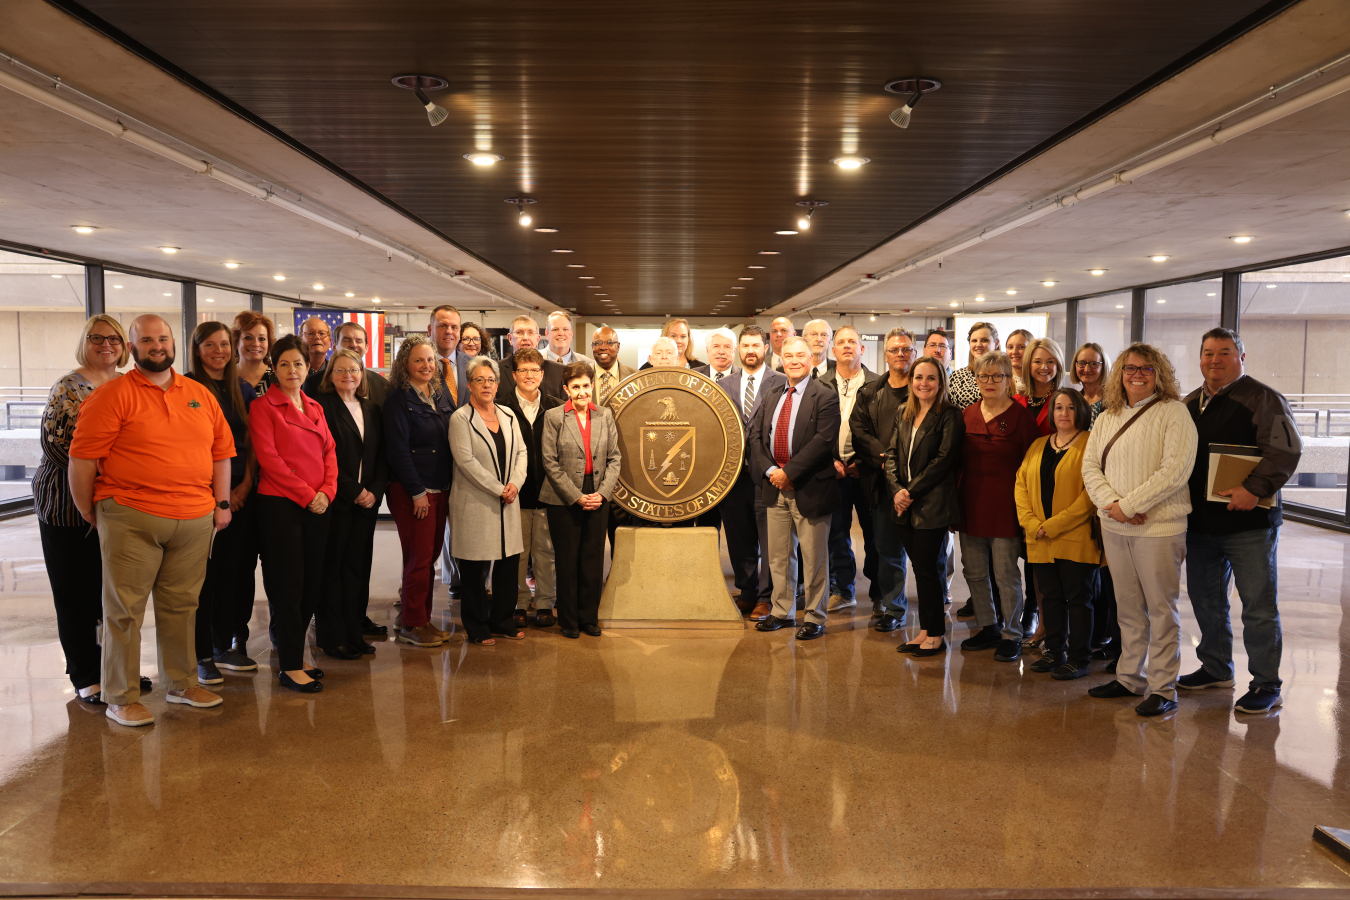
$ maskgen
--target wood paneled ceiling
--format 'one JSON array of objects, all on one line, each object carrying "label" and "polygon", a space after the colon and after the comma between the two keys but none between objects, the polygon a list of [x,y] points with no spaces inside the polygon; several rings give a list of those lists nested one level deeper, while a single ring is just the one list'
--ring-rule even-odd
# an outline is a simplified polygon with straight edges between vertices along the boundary
[{"label": "wood paneled ceiling", "polygon": [[[60,0],[56,3],[284,135],[532,289],[583,314],[750,314],[787,298],[1178,69],[1291,4],[1238,0],[1144,0],[1128,5],[1051,0],[963,0],[944,3],[814,2],[655,3],[515,0],[459,3],[369,0],[219,3],[202,0]],[[941,79],[943,87],[920,104],[907,131],[892,126],[887,115],[903,101],[881,89],[888,80],[916,75]],[[390,77],[413,71],[444,77],[451,87],[432,96],[450,118],[434,129],[412,94],[390,85]],[[809,232],[789,236],[803,199],[825,200]],[[506,197],[534,197],[532,228],[521,228]],[[845,153],[872,160],[857,171],[843,171],[829,161]],[[502,155],[501,163],[478,168],[463,157],[478,150]]]}]

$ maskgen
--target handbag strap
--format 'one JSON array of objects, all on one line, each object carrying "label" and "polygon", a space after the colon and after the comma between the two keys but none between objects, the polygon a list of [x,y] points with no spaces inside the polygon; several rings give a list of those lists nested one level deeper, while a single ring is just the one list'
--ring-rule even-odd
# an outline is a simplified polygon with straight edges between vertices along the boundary
[{"label": "handbag strap", "polygon": [[1161,404],[1161,400],[1155,399],[1147,406],[1138,412],[1117,431],[1103,449],[1100,456],[1099,465],[1104,474],[1108,455],[1111,449],[1124,433],[1152,408]]}]

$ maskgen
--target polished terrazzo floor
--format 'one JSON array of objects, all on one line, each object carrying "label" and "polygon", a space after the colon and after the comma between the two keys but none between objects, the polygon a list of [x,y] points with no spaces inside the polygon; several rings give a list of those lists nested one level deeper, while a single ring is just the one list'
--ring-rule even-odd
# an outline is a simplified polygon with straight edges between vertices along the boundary
[{"label": "polished terrazzo floor", "polygon": [[[280,690],[264,627],[251,648],[263,669],[226,678],[223,707],[205,711],[168,706],[158,685],[147,703],[159,720],[154,728],[127,730],[77,702],[65,677],[35,525],[31,518],[0,523],[0,881],[9,885],[91,881],[630,888],[883,888],[1350,887],[1350,867],[1311,841],[1313,826],[1350,824],[1350,537],[1301,525],[1286,525],[1280,556],[1285,642],[1285,706],[1267,717],[1234,716],[1230,690],[1183,694],[1180,712],[1162,720],[1142,720],[1125,701],[1092,701],[1084,692],[1105,675],[1063,684],[979,652],[917,661],[894,652],[901,636],[870,632],[866,604],[853,617],[832,617],[825,639],[798,645],[790,633],[609,630],[599,639],[564,640],[555,629],[489,649],[454,640],[435,651],[388,643],[362,662],[319,661],[328,673],[326,693],[311,699]],[[385,525],[377,536],[376,618],[392,622],[396,535]],[[1183,609],[1183,672],[1195,666],[1193,617]],[[153,641],[145,640],[145,672],[154,671]]]}]

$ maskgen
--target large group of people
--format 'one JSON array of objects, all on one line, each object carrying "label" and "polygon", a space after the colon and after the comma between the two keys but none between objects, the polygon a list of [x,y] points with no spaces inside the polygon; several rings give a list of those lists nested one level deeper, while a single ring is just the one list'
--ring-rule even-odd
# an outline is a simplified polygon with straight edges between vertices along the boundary
[{"label": "large group of people", "polygon": [[[619,361],[621,335],[607,325],[594,331],[588,356],[574,350],[575,324],[566,312],[514,319],[500,353],[488,331],[446,305],[431,311],[426,332],[404,336],[387,377],[363,365],[369,335],[352,321],[335,334],[317,317],[285,337],[259,312],[196,326],[180,375],[175,337],[163,318],[93,316],[80,332],[75,369],[55,383],[42,422],[43,462],[34,480],[35,503],[68,673],[79,699],[129,727],[155,721],[139,699],[154,686],[139,673],[141,623],[153,598],[159,666],[168,701],[200,708],[219,706],[223,672],[256,670],[247,650],[260,560],[278,681],[289,690],[317,694],[326,684],[306,640],[312,623],[318,650],[331,659],[357,660],[376,651],[373,637],[434,648],[452,637],[436,625],[437,566],[470,644],[487,646],[557,627],[564,638],[598,637],[606,539],[631,518],[614,501],[622,450],[608,397],[635,370]],[[969,363],[952,372],[952,335],[892,328],[879,347],[884,371],[868,370],[858,330],[813,319],[800,334],[786,318],[709,334],[698,359],[687,320],[669,318],[643,366],[689,368],[713,380],[739,410],[747,441],[741,472],[719,506],[690,523],[722,528],[739,609],[764,633],[791,627],[800,642],[822,638],[830,616],[856,607],[859,568],[866,578],[875,632],[897,632],[911,614],[905,579],[913,571],[918,618],[896,650],[919,660],[947,655],[952,624],[975,620],[959,649],[1012,663],[1039,649],[1028,670],[1065,681],[1085,677],[1096,659],[1113,678],[1088,690],[1094,698],[1143,697],[1135,709],[1147,717],[1176,709],[1178,690],[1234,687],[1229,584],[1237,583],[1252,683],[1235,708],[1260,713],[1279,704],[1281,646],[1276,571],[1281,488],[1296,470],[1302,447],[1285,398],[1245,373],[1242,338],[1222,327],[1203,334],[1199,364],[1204,385],[1183,399],[1172,363],[1158,348],[1135,342],[1109,362],[1101,345],[1086,342],[1068,359],[1057,341],[1019,329],[1002,342],[992,321],[968,329]],[[387,502],[402,551],[398,620],[381,626],[368,615],[377,512]],[[1182,564],[1199,631],[1199,670],[1180,675],[1179,602]],[[1213,447],[1255,463],[1239,484],[1214,485]],[[949,614],[957,545],[970,601]]]}]

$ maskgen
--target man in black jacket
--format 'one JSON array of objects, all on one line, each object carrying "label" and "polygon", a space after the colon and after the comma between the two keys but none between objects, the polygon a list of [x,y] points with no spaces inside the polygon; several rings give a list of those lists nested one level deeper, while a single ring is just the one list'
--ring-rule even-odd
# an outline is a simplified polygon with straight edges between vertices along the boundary
[{"label": "man in black jacket", "polygon": [[[530,449],[526,481],[517,494],[520,507],[523,550],[519,557],[517,602],[514,623],[518,628],[525,626],[531,598],[537,611],[536,627],[551,628],[556,622],[554,610],[556,600],[554,551],[546,515],[546,507],[538,499],[545,476],[542,459],[542,424],[545,413],[562,402],[541,389],[545,359],[535,348],[525,348],[513,354],[516,364],[515,383],[506,396],[499,395],[497,401],[515,412],[525,445]],[[532,598],[526,579],[532,560],[536,588]]]},{"label": "man in black jacket", "polygon": [[759,406],[752,421],[749,438],[753,475],[758,478],[768,518],[768,546],[762,549],[769,555],[773,581],[773,614],[756,626],[759,631],[773,631],[794,623],[794,600],[788,562],[799,543],[802,555],[801,581],[806,585],[806,620],[795,636],[800,640],[811,640],[823,636],[827,617],[827,551],[830,517],[840,498],[833,465],[840,424],[839,404],[836,393],[810,379],[811,348],[803,338],[790,338],[783,343],[783,362],[787,383],[774,389]]},{"label": "man in black jacket", "polygon": [[[512,348],[512,356],[501,361],[497,402],[508,402],[516,385],[515,372],[517,364],[516,358],[520,351],[528,349],[537,349],[540,338],[539,326],[530,316],[520,315],[513,320],[508,338]],[[564,399],[562,374],[565,366],[543,358],[541,353],[543,375],[540,387],[544,394],[560,400]]]},{"label": "man in black jacket", "polygon": [[906,329],[897,327],[889,331],[883,344],[888,377],[864,385],[852,409],[850,428],[862,495],[867,498],[872,512],[873,540],[878,558],[874,584],[881,593],[874,603],[879,606],[881,615],[874,628],[881,632],[892,632],[904,624],[907,608],[905,586],[907,567],[898,526],[891,520],[892,496],[888,490],[884,473],[885,455],[903,407],[908,397],[909,372],[918,355],[914,335]]},{"label": "man in black jacket", "polygon": [[[1288,404],[1282,394],[1244,374],[1245,351],[1240,337],[1227,328],[1213,328],[1202,337],[1200,364],[1205,384],[1185,398],[1199,435],[1197,456],[1189,483],[1192,509],[1187,526],[1187,588],[1201,633],[1197,652],[1202,668],[1177,680],[1182,689],[1231,688],[1234,684],[1231,619],[1228,598],[1230,581],[1235,581],[1243,608],[1244,640],[1251,680],[1248,691],[1234,706],[1239,713],[1264,713],[1281,703],[1279,670],[1282,640],[1277,603],[1277,548],[1282,515],[1278,492],[1297,469],[1303,447]],[[1229,502],[1210,500],[1210,468],[1216,455],[1224,453],[1223,445],[1235,447],[1231,454],[1261,457],[1241,483],[1228,488],[1215,484],[1215,492]]]}]

